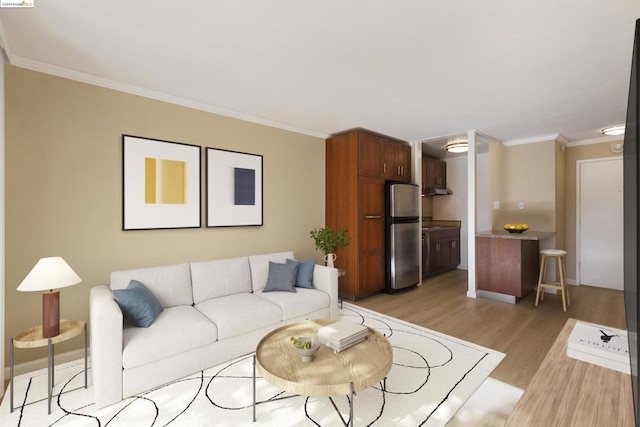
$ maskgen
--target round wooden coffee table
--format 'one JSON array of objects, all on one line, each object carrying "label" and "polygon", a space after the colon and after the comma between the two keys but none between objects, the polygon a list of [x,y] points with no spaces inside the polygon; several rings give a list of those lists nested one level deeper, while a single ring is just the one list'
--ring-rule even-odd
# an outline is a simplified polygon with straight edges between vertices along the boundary
[{"label": "round wooden coffee table", "polygon": [[317,336],[318,328],[335,322],[337,320],[312,320],[293,323],[279,328],[266,335],[258,344],[254,358],[254,392],[253,419],[256,420],[255,405],[262,402],[256,402],[255,389],[256,369],[268,383],[283,390],[299,395],[318,397],[329,397],[343,395],[351,395],[349,424],[353,424],[353,397],[355,393],[379,383],[384,380],[392,365],[392,349],[388,340],[382,334],[369,327],[368,339],[339,353],[337,353],[322,344],[311,362],[305,363],[290,341],[290,337]]}]

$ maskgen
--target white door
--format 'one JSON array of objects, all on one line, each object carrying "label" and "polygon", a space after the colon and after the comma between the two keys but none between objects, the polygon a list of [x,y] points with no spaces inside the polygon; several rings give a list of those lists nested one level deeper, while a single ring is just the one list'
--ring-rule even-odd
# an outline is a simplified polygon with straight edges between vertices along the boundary
[{"label": "white door", "polygon": [[622,290],[623,286],[623,164],[622,157],[595,161],[578,162],[579,192],[578,220],[579,256],[579,284]]}]

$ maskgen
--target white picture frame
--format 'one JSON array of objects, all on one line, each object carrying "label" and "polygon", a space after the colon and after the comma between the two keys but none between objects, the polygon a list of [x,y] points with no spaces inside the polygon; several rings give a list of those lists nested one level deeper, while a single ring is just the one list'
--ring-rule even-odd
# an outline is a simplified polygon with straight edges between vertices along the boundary
[{"label": "white picture frame", "polygon": [[141,230],[187,228],[201,228],[201,147],[194,145],[122,134],[123,156],[122,182],[123,202],[123,230]]},{"label": "white picture frame", "polygon": [[246,153],[207,147],[206,152],[206,209],[207,227],[262,226],[263,222],[263,155]]}]

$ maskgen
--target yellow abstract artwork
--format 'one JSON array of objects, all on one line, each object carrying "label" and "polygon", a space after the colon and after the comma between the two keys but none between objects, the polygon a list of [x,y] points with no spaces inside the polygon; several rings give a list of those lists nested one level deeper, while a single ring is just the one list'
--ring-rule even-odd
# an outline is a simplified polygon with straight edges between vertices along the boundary
[{"label": "yellow abstract artwork", "polygon": [[150,158],[145,158],[145,203],[150,204],[186,204],[186,162],[182,161]]}]

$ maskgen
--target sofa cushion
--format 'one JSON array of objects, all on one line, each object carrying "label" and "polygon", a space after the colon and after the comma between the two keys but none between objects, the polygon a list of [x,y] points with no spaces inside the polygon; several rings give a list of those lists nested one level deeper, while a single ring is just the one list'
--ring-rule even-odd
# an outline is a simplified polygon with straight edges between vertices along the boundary
[{"label": "sofa cushion", "polygon": [[282,320],[282,312],[279,306],[270,302],[265,299],[250,293],[241,293],[208,300],[194,306],[209,319],[216,324],[218,332],[218,338],[221,340],[236,336],[271,325],[276,324]]},{"label": "sofa cushion", "polygon": [[290,263],[288,259],[287,263],[283,264],[269,262],[269,272],[267,282],[263,292],[281,291],[292,292],[296,292],[295,288],[297,276],[298,266],[297,262]]},{"label": "sofa cushion", "polygon": [[315,266],[315,261],[300,261],[289,259],[287,259],[287,263],[298,263],[298,269],[296,281],[296,286],[306,288],[313,288],[312,281],[313,277],[313,273]]},{"label": "sofa cushion", "polygon": [[277,253],[249,256],[249,261],[251,270],[252,286],[253,292],[261,291],[266,285],[268,276],[269,266],[269,261],[282,264],[285,263],[287,258],[294,259],[293,252],[280,252],[282,253]]},{"label": "sofa cushion", "polygon": [[180,305],[193,305],[190,268],[189,264],[172,265],[122,271],[112,272],[110,276],[110,289],[125,289],[131,280],[136,280],[144,284],[156,297],[165,309],[169,307]]},{"label": "sofa cushion", "polygon": [[197,310],[191,306],[182,305],[165,309],[149,328],[128,327],[123,330],[123,368],[129,369],[159,360],[215,342],[218,338],[217,327]]},{"label": "sofa cushion", "polygon": [[137,280],[131,280],[126,289],[117,289],[112,291],[114,298],[123,312],[126,322],[134,326],[141,327],[149,327],[157,317],[164,309],[152,292]]},{"label": "sofa cushion", "polygon": [[191,275],[194,303],[197,304],[208,299],[244,292],[250,293],[252,291],[251,282],[251,274],[249,264],[248,257],[235,258],[191,263]]},{"label": "sofa cushion", "polygon": [[283,321],[287,320],[329,307],[330,301],[329,295],[323,292],[314,289],[298,288],[296,293],[282,292],[264,292],[256,293],[255,295],[265,299],[277,305],[281,308],[283,315]]}]

